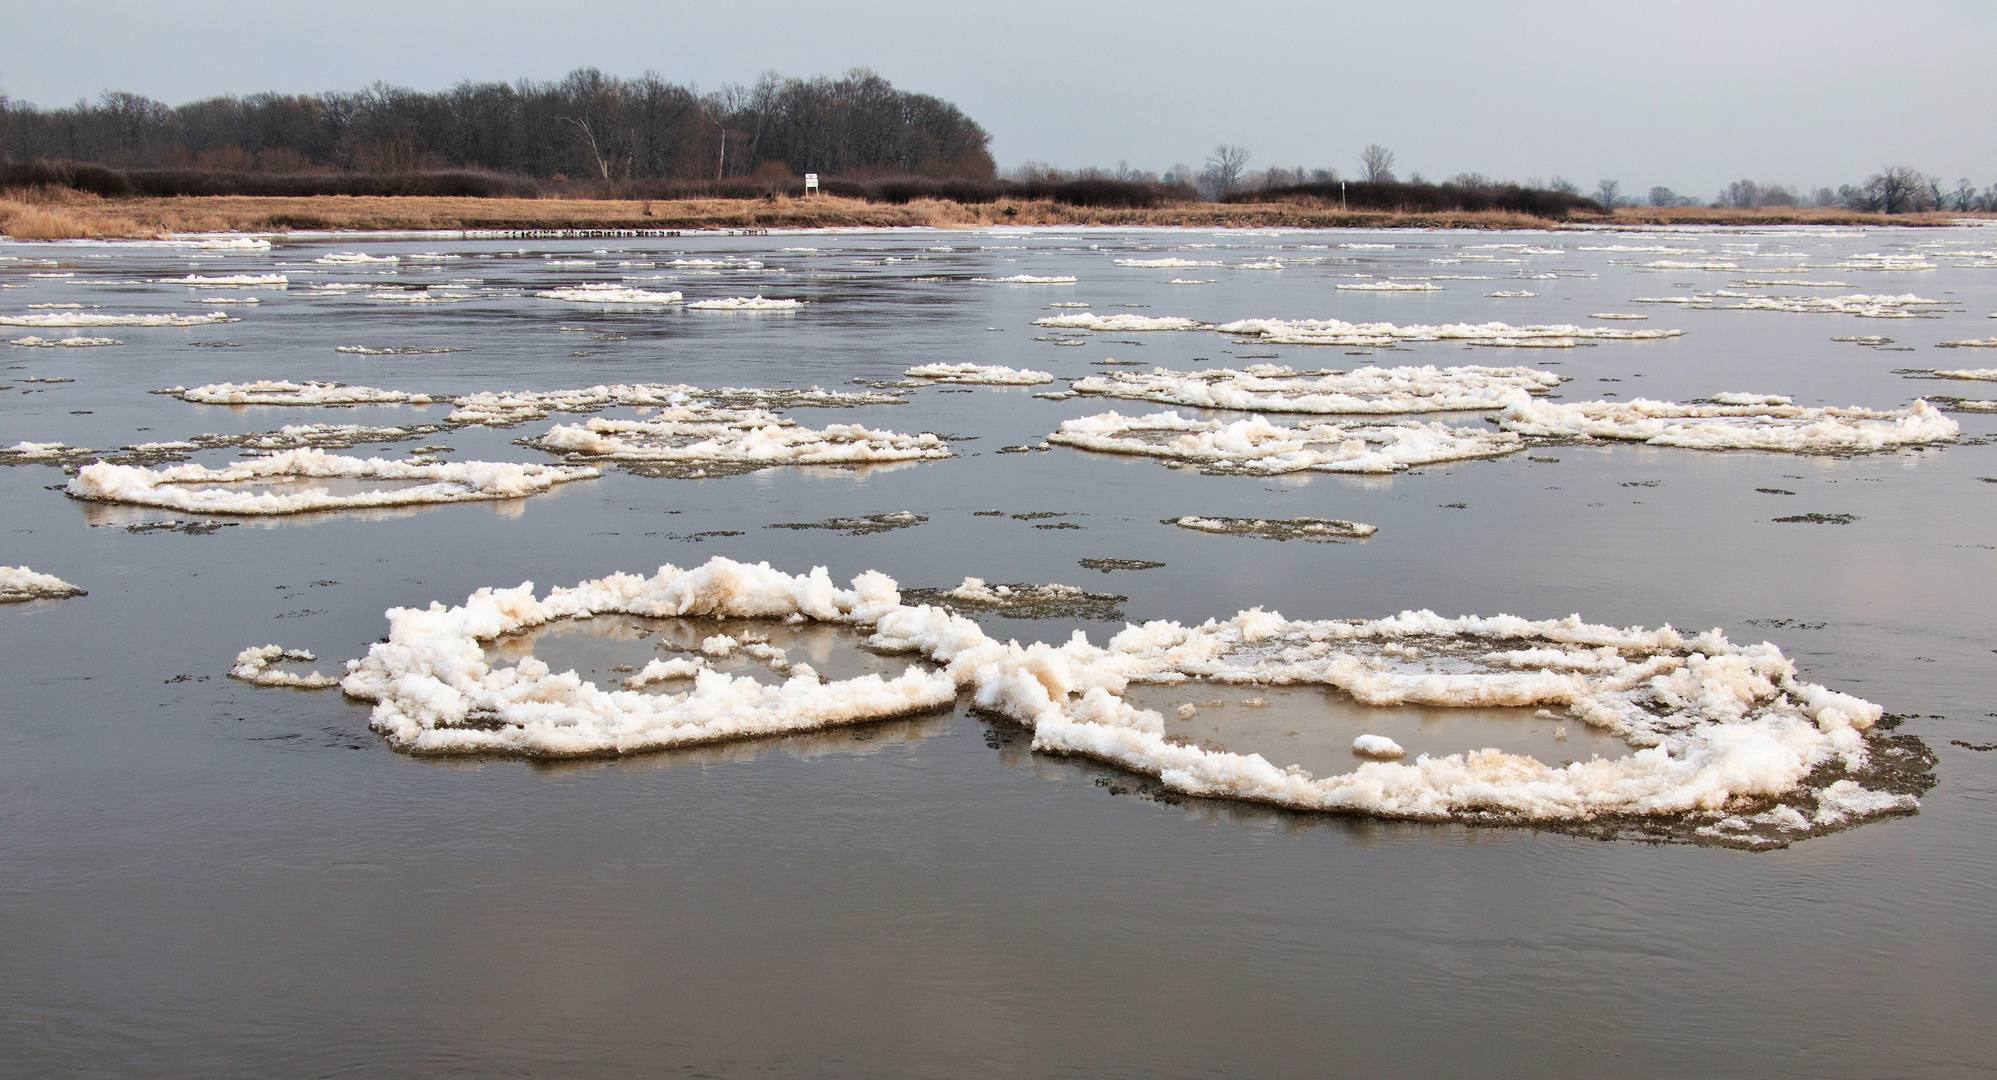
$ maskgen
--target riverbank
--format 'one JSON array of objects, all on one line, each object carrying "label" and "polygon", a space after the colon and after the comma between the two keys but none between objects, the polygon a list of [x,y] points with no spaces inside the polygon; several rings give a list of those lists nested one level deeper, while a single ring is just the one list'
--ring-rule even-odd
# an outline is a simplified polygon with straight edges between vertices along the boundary
[{"label": "riverbank", "polygon": [[1979,214],[1879,215],[1832,208],[1619,208],[1615,213],[1557,220],[1513,213],[1348,211],[1296,203],[1187,204],[1145,209],[1088,208],[1033,201],[967,204],[928,199],[897,205],[831,197],[805,199],[649,201],[429,197],[248,197],[104,198],[77,192],[43,190],[0,197],[0,232],[15,239],[148,238],[169,232],[402,231],[425,230],[532,231],[733,230],[874,227],[972,228],[997,225],[1194,227],[1199,228],[1375,228],[1560,229],[1614,225],[1862,225],[1939,226]]}]

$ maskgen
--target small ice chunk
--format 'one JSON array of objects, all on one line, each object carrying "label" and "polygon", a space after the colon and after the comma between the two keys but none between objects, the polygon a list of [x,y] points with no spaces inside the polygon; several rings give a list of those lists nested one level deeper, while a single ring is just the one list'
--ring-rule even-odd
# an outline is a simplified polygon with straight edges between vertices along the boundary
[{"label": "small ice chunk", "polygon": [[278,669],[272,666],[282,661],[311,662],[317,659],[313,653],[303,650],[287,650],[275,644],[246,648],[237,655],[234,665],[228,673],[230,677],[256,685],[270,687],[287,687],[303,689],[322,689],[339,685],[339,680],[314,671],[304,675]]},{"label": "small ice chunk", "polygon": [[1354,739],[1352,747],[1354,753],[1364,756],[1385,759],[1397,759],[1405,756],[1406,751],[1394,740],[1377,734],[1362,734]]},{"label": "small ice chunk", "polygon": [[25,566],[0,566],[0,603],[10,603],[41,599],[56,599],[85,595],[85,591],[53,575],[36,572]]}]

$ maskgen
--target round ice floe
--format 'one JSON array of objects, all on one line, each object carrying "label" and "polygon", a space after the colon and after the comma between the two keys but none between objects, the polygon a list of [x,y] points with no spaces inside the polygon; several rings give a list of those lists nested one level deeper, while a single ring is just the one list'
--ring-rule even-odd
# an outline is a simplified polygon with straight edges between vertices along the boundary
[{"label": "round ice floe", "polygon": [[614,283],[595,283],[535,292],[535,297],[578,303],[627,305],[666,305],[680,303],[683,295],[678,291],[656,292],[633,288]]},{"label": "round ice floe", "polygon": [[[965,690],[978,708],[1032,728],[1036,751],[1084,756],[1154,777],[1169,791],[1300,809],[1408,818],[1519,822],[1672,821],[1736,832],[1756,828],[1749,814],[1802,836],[1919,806],[1912,796],[1883,789],[1893,767],[1873,758],[1878,705],[1807,682],[1773,644],[1737,645],[1716,630],[1701,634],[1505,616],[1445,618],[1423,610],[1375,620],[1293,621],[1259,608],[1194,626],[1162,621],[1127,627],[1099,647],[1078,632],[1061,645],[994,640],[969,619],[932,605],[905,605],[893,580],[872,571],[837,589],[822,568],[798,577],[717,557],[695,570],[664,566],[653,576],[618,574],[536,597],[531,585],[477,591],[461,607],[392,608],[388,640],[348,666],[344,692],[375,703],[370,723],[398,748],[418,753],[615,754],[812,729],[941,708]],[[1122,696],[1132,683],[1183,684],[1193,680],[1238,688],[1321,685],[1369,706],[1525,707],[1619,737],[1636,749],[1621,757],[1555,765],[1495,750],[1374,762],[1329,777],[1171,738],[1159,713],[1133,707]],[[617,613],[647,617],[777,618],[871,627],[874,651],[915,653],[941,669],[826,683],[804,670],[779,687],[731,677],[694,662],[661,661],[652,675],[696,680],[684,694],[654,695],[602,688],[530,658],[510,667],[491,667],[481,643],[554,621]],[[1354,748],[1384,750],[1393,743],[1370,735]]]},{"label": "round ice floe", "polygon": [[913,367],[904,371],[904,377],[951,383],[993,385],[1034,385],[1054,382],[1052,373],[1028,369],[960,363],[954,364],[939,363]]},{"label": "round ice floe", "polygon": [[85,595],[85,591],[55,576],[36,572],[25,566],[12,567],[0,565],[0,603],[23,602],[38,599],[56,599]]},{"label": "round ice floe", "polygon": [[29,336],[11,340],[10,344],[22,347],[63,347],[67,348],[88,347],[98,347],[122,345],[122,341],[106,337],[73,336],[57,339]]},{"label": "round ice floe", "polygon": [[592,419],[581,425],[557,425],[530,444],[579,459],[680,466],[854,465],[940,459],[954,456],[947,443],[934,433],[911,435],[854,424],[807,428],[767,412],[682,408],[645,420]]},{"label": "round ice floe", "polygon": [[[313,449],[298,449],[258,457],[219,468],[185,464],[156,469],[99,462],[83,467],[64,489],[71,497],[204,513],[280,515],[326,510],[387,507],[514,499],[544,492],[562,483],[599,476],[595,468],[477,461],[465,462],[406,461],[350,457]],[[411,485],[336,495],[321,487],[292,491],[240,490],[215,485],[307,479],[373,480],[415,482]]]},{"label": "round ice floe", "polygon": [[1516,435],[1476,428],[1414,422],[1361,424],[1323,422],[1307,426],[1279,426],[1260,416],[1231,423],[1191,420],[1169,411],[1136,418],[1112,412],[1068,420],[1047,442],[1102,452],[1141,455],[1197,464],[1207,472],[1269,475],[1302,471],[1389,473],[1420,465],[1510,454],[1525,445]]},{"label": "round ice floe", "polygon": [[1627,402],[1551,402],[1534,400],[1519,392],[1510,399],[1498,422],[1506,431],[1542,438],[1606,439],[1699,449],[1778,451],[1796,453],[1863,453],[1951,441],[1959,436],[1959,425],[1926,401],[1918,399],[1908,409],[1886,411],[1798,406],[1781,396],[1719,394],[1712,403],[1679,404],[1638,398]]},{"label": "round ice floe", "polygon": [[1034,320],[1033,325],[1061,329],[1075,329],[1099,332],[1174,331],[1207,329],[1207,325],[1188,318],[1164,316],[1156,317],[1125,313],[1108,316],[1092,314],[1077,314],[1050,316]]},{"label": "round ice floe", "polygon": [[1652,340],[1683,335],[1681,330],[1623,330],[1567,324],[1514,326],[1500,322],[1475,324],[1401,325],[1385,322],[1356,324],[1334,319],[1316,320],[1248,319],[1221,324],[1216,329],[1224,333],[1244,336],[1259,344],[1316,345],[1371,347],[1413,342],[1449,341],[1477,345],[1509,346],[1538,343],[1570,348],[1580,340]]},{"label": "round ice floe", "polygon": [[119,315],[100,314],[89,312],[50,312],[16,316],[0,316],[0,325],[40,328],[91,327],[185,327],[236,322],[241,320],[222,312],[192,315],[166,314],[141,315],[137,314]]},{"label": "round ice floe", "polygon": [[711,299],[688,302],[685,307],[694,310],[765,311],[781,311],[794,310],[803,306],[803,302],[795,299],[770,299],[758,295],[753,297],[743,297]]},{"label": "round ice floe", "polygon": [[1352,747],[1354,752],[1363,756],[1384,759],[1397,759],[1405,756],[1406,752],[1398,743],[1387,737],[1374,734],[1363,734],[1355,738]]},{"label": "round ice floe", "polygon": [[[660,695],[602,688],[532,658],[498,669],[487,664],[480,642],[559,619],[618,613],[650,617],[687,616],[802,619],[865,625],[898,604],[893,580],[872,572],[854,579],[851,590],[836,589],[822,568],[800,577],[718,558],[693,571],[664,566],[656,576],[615,575],[535,598],[530,584],[507,590],[480,589],[461,608],[391,609],[389,639],[350,665],[343,687],[347,694],[376,702],[370,724],[398,748],[417,753],[508,753],[554,757],[620,754],[816,729],[931,711],[954,703],[958,687],[949,675],[912,666],[893,680],[874,674],[828,683],[805,667],[777,686],[668,660],[639,674],[659,678],[692,676],[695,684],[685,693]],[[725,655],[740,644],[718,634],[702,644],[709,655]]]},{"label": "round ice floe", "polygon": [[1560,385],[1559,375],[1527,367],[1366,367],[1350,372],[1300,372],[1273,365],[1257,365],[1244,371],[1231,369],[1181,372],[1158,368],[1149,373],[1123,372],[1081,378],[1071,385],[1077,393],[1196,407],[1265,412],[1325,414],[1388,414],[1489,409],[1502,405],[1512,391],[1543,393]]}]

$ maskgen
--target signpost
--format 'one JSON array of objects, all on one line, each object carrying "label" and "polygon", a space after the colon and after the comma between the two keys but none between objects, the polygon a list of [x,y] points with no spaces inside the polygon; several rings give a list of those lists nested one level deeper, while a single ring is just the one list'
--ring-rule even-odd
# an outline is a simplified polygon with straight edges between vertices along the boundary
[{"label": "signpost", "polygon": [[805,186],[805,191],[807,195],[815,193],[819,190],[819,177],[817,173],[814,172],[810,173],[806,173],[804,178]]}]

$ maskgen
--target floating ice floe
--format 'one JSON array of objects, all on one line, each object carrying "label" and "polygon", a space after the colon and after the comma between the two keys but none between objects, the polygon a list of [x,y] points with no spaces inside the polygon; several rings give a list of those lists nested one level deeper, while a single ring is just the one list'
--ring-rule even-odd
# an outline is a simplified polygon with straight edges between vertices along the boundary
[{"label": "floating ice floe", "polygon": [[63,312],[8,316],[0,315],[0,324],[36,328],[97,327],[121,326],[126,327],[184,327],[237,322],[241,320],[224,312],[190,315],[168,314],[148,314],[109,315],[86,312]]},{"label": "floating ice floe", "polygon": [[1054,376],[1048,372],[1029,369],[1016,369],[1004,366],[990,366],[967,363],[941,363],[912,367],[904,371],[904,377],[949,383],[995,385],[1035,385],[1054,382]]},{"label": "floating ice floe", "polygon": [[888,393],[827,391],[816,387],[805,389],[722,388],[704,389],[682,384],[614,384],[571,390],[543,391],[480,392],[451,399],[455,409],[446,419],[447,423],[507,426],[557,413],[589,413],[612,407],[684,407],[702,402],[731,407],[763,409],[806,407],[846,407],[905,403],[906,398]]},{"label": "floating ice floe", "polygon": [[1367,281],[1366,282],[1344,283],[1336,285],[1337,291],[1410,292],[1442,291],[1441,287],[1428,282]]},{"label": "floating ice floe", "polygon": [[1522,290],[1500,290],[1485,295],[1492,298],[1537,298],[1540,294]]},{"label": "floating ice floe", "polygon": [[339,383],[308,381],[302,383],[279,380],[259,380],[253,382],[209,384],[193,388],[175,387],[157,392],[171,395],[193,404],[241,406],[251,405],[274,406],[428,405],[434,400],[427,395],[362,386],[350,386]]},{"label": "floating ice floe", "polygon": [[1400,745],[1390,738],[1374,734],[1362,734],[1354,739],[1352,746],[1354,752],[1363,756],[1380,759],[1398,759],[1406,756],[1406,752]]},{"label": "floating ice floe", "polygon": [[1738,271],[1743,269],[1739,263],[1730,261],[1702,261],[1658,260],[1640,265],[1644,269],[1712,271]]},{"label": "floating ice floe", "polygon": [[1133,268],[1165,268],[1169,269],[1220,266],[1221,262],[1190,260],[1173,257],[1152,259],[1123,258],[1114,260],[1115,266]]},{"label": "floating ice floe", "polygon": [[973,277],[971,281],[981,283],[1037,284],[1072,284],[1078,281],[1077,277],[1064,275],[1042,276],[1019,274],[1006,277],[996,278]]},{"label": "floating ice floe", "polygon": [[1282,262],[1274,260],[1262,260],[1231,264],[1226,268],[1241,270],[1282,270],[1286,267]]},{"label": "floating ice floe", "polygon": [[1046,305],[1049,309],[1088,309],[1091,305],[1087,302],[1081,302],[1070,301],[1066,302],[1053,302]]},{"label": "floating ice floe", "polygon": [[85,595],[85,591],[55,576],[36,572],[25,566],[12,567],[0,565],[0,603],[24,602],[39,599],[57,599]]},{"label": "floating ice floe", "polygon": [[340,685],[340,680],[314,671],[303,675],[274,667],[279,662],[313,662],[318,658],[307,650],[286,650],[280,646],[273,644],[265,646],[245,648],[237,656],[228,677],[260,686],[308,689],[328,688]]},{"label": "floating ice floe", "polygon": [[392,264],[399,262],[399,258],[393,255],[383,256],[376,256],[352,252],[331,253],[315,259],[314,263],[326,265],[347,265]]},{"label": "floating ice floe", "polygon": [[1335,319],[1316,320],[1246,319],[1222,324],[1214,329],[1251,339],[1258,344],[1375,347],[1411,342],[1455,341],[1495,346],[1573,347],[1578,341],[1627,340],[1653,340],[1683,335],[1681,330],[1666,329],[1629,330],[1561,324],[1516,326],[1499,322],[1477,324],[1399,325],[1384,322],[1355,324]]},{"label": "floating ice floe", "polygon": [[1851,283],[1835,281],[1818,281],[1803,279],[1746,279],[1730,282],[1734,285],[1745,287],[1769,287],[1774,286],[1795,287],[1849,288]]},{"label": "floating ice floe", "polygon": [[711,476],[781,465],[819,465],[850,466],[939,459],[954,456],[946,441],[931,432],[910,435],[856,425],[831,425],[818,429],[799,427],[792,421],[758,410],[738,411],[694,406],[672,409],[647,420],[592,419],[580,425],[558,425],[526,444],[575,459],[644,466],[646,472],[683,476]]},{"label": "floating ice floe", "polygon": [[1516,389],[1540,394],[1561,385],[1560,375],[1527,367],[1367,367],[1348,372],[1302,372],[1276,365],[1254,365],[1245,370],[1223,369],[1181,373],[1158,367],[1149,373],[1117,372],[1074,380],[1071,385],[1075,393],[1196,407],[1264,412],[1327,414],[1388,414],[1486,409],[1500,406]]},{"label": "floating ice floe", "polygon": [[1777,311],[1795,313],[1838,313],[1873,318],[1916,318],[1925,315],[1928,309],[1943,306],[1942,302],[1913,295],[1855,294],[1832,297],[1806,296],[1767,296],[1723,290],[1680,297],[1635,297],[1632,303],[1676,304],[1699,310]]},{"label": "floating ice floe", "polygon": [[698,310],[760,311],[795,310],[804,305],[801,301],[794,299],[768,299],[759,295],[754,297],[721,298],[687,302],[686,308]]},{"label": "floating ice floe", "polygon": [[1214,534],[1245,536],[1283,541],[1294,539],[1323,542],[1368,538],[1377,532],[1377,526],[1347,520],[1313,518],[1273,519],[1187,516],[1164,519],[1163,523],[1198,532]]},{"label": "floating ice floe", "polygon": [[1534,400],[1517,392],[1497,420],[1505,431],[1534,437],[1634,441],[1651,445],[1717,450],[1758,450],[1813,454],[1865,453],[1952,441],[1959,436],[1959,425],[1926,401],[1918,399],[1907,410],[1884,410],[1796,406],[1787,397],[1738,394],[1719,394],[1710,402],[1685,404],[1637,399],[1626,402],[1554,402]]},{"label": "floating ice floe", "polygon": [[203,287],[270,287],[283,288],[288,286],[288,277],[282,274],[201,275],[191,274],[179,279],[172,279],[166,283]]},{"label": "floating ice floe", "polygon": [[966,615],[993,614],[1016,619],[1044,619],[1057,618],[1107,621],[1124,619],[1121,606],[1128,598],[1119,594],[1093,593],[1072,585],[1025,583],[987,583],[982,578],[967,576],[959,585],[950,589],[912,589],[903,591],[903,602],[928,604],[954,613]]},{"label": "floating ice floe", "polygon": [[1610,320],[1641,321],[1649,319],[1647,315],[1634,313],[1618,313],[1604,312],[1604,313],[1591,313],[1588,318],[1600,320]]},{"label": "floating ice floe", "polygon": [[64,338],[43,338],[36,335],[10,340],[11,345],[23,347],[38,347],[42,348],[57,347],[75,348],[80,347],[100,347],[122,345],[122,341],[106,337],[71,336]]},{"label": "floating ice floe", "polygon": [[1107,316],[1080,313],[1042,317],[1033,321],[1033,325],[1051,328],[1085,330],[1101,332],[1180,331],[1208,329],[1208,325],[1189,318],[1165,316],[1148,316],[1126,313]]},{"label": "floating ice floe", "polygon": [[459,346],[419,347],[389,347],[377,348],[362,346],[338,346],[334,351],[338,353],[371,356],[441,354],[470,351],[469,347]]},{"label": "floating ice floe", "polygon": [[1997,348],[1997,337],[1986,339],[1969,339],[1943,342],[1938,343],[1937,347],[1948,348]]},{"label": "floating ice floe", "polygon": [[[374,703],[369,723],[396,749],[417,754],[513,754],[538,757],[609,756],[827,728],[947,708],[965,691],[975,707],[1031,729],[1035,751],[1089,758],[1153,778],[1171,792],[1292,808],[1410,819],[1587,826],[1759,847],[1919,808],[1917,798],[1887,787],[1920,788],[1918,754],[1877,734],[1880,706],[1806,681],[1774,644],[1735,645],[1718,630],[1697,634],[1506,616],[1447,618],[1422,610],[1376,620],[1293,621],[1259,608],[1193,627],[1162,621],[1127,627],[1097,647],[1080,632],[1059,646],[996,641],[971,620],[934,605],[905,605],[893,579],[871,571],[838,589],[822,567],[802,576],[719,558],[691,570],[665,565],[654,575],[616,574],[536,596],[532,585],[476,591],[459,607],[391,608],[388,638],[348,665],[343,692]],[[1167,738],[1163,717],[1124,700],[1131,684],[1194,682],[1238,687],[1319,686],[1340,690],[1366,706],[1534,707],[1625,740],[1632,753],[1557,766],[1496,750],[1363,763],[1346,773],[1321,777],[1262,757]],[[494,667],[484,643],[555,621],[617,614],[654,618],[749,618],[820,622],[871,631],[870,649],[912,654],[938,667],[828,682],[802,664],[779,686],[726,675],[693,658],[657,661],[632,680],[693,679],[689,690],[661,695],[602,687],[531,657]],[[1391,755],[1388,739],[1356,741],[1361,753]],[[960,590],[1002,593],[969,580]],[[1767,815],[1768,827],[1732,822]]]},{"label": "floating ice floe", "polygon": [[680,303],[683,295],[678,291],[656,292],[633,288],[613,283],[597,283],[558,288],[534,293],[535,297],[577,303],[632,305],[666,305]]},{"label": "floating ice floe", "polygon": [[498,392],[484,391],[452,398],[336,383],[264,381],[249,383],[221,383],[192,388],[176,387],[160,391],[197,404],[244,405],[317,405],[339,407],[364,404],[426,404],[444,400],[455,406],[444,422],[454,425],[510,426],[558,412],[589,413],[612,407],[678,407],[701,402],[746,408],[841,407],[905,403],[905,397],[882,393],[851,393],[819,389],[699,388],[682,384],[615,384],[571,390]]},{"label": "floating ice floe", "polygon": [[77,465],[94,460],[120,465],[155,465],[186,460],[198,452],[233,447],[261,453],[308,448],[322,449],[345,449],[364,444],[400,442],[433,434],[443,429],[433,424],[400,427],[312,424],[288,425],[275,431],[228,434],[206,433],[181,440],[133,444],[108,452],[56,442],[42,443],[21,442],[10,448],[0,448],[0,465]]},{"label": "floating ice floe", "polygon": [[1834,264],[1837,268],[1879,271],[1915,271],[1936,269],[1937,265],[1921,255],[1907,255],[1871,253],[1852,256],[1841,262]]},{"label": "floating ice floe", "polygon": [[[349,457],[314,449],[298,449],[258,457],[217,468],[185,463],[157,469],[100,462],[84,466],[63,490],[72,497],[89,501],[106,501],[195,512],[252,515],[283,515],[317,511],[515,499],[544,492],[561,483],[598,477],[595,468],[497,462],[446,462]],[[238,490],[220,485],[312,479],[369,480],[418,483],[338,495],[320,486],[292,491]]]},{"label": "floating ice floe", "polygon": [[1269,475],[1306,471],[1349,473],[1390,473],[1421,465],[1505,455],[1523,448],[1522,439],[1508,432],[1408,421],[1395,424],[1320,423],[1305,427],[1279,426],[1260,416],[1231,423],[1187,419],[1170,410],[1136,418],[1111,412],[1068,420],[1046,441],[1092,451],[1146,456],[1196,465],[1206,472]]}]

